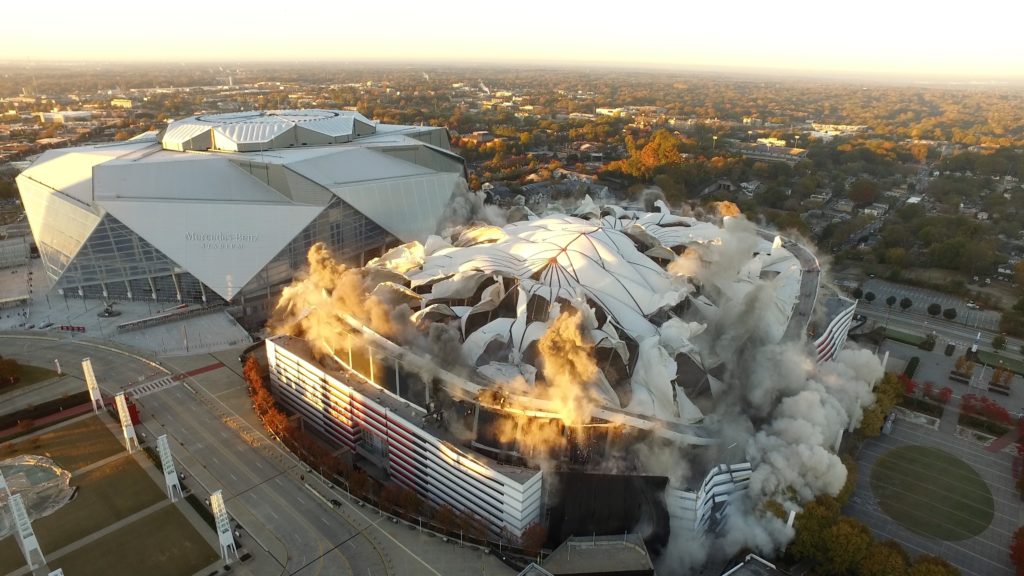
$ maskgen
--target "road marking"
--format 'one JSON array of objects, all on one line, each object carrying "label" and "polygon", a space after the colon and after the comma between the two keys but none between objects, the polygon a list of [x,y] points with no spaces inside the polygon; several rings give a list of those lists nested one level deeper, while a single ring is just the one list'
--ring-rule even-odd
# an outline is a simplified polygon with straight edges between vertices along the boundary
[{"label": "road marking", "polygon": [[274,513],[272,509],[268,508],[266,508],[266,510],[270,515],[274,517],[275,520],[279,520],[279,517]]},{"label": "road marking", "polygon": [[276,483],[281,486],[284,487],[284,485],[280,478],[281,477],[279,477],[275,479],[275,481]]},{"label": "road marking", "polygon": [[329,527],[330,527],[330,523],[323,517],[321,516],[320,518],[323,523]]},{"label": "road marking", "polygon": [[306,504],[304,500],[301,499],[303,498],[297,497],[296,496],[296,500],[301,504],[304,505]]},{"label": "road marking", "polygon": [[235,480],[237,483],[238,479],[233,473],[229,473],[229,475],[233,478],[231,479]]}]

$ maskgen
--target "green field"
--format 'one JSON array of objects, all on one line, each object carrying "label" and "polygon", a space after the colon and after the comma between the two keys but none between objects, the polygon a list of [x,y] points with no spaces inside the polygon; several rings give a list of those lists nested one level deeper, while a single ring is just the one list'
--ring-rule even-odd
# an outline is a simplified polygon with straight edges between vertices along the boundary
[{"label": "green field", "polygon": [[915,533],[947,541],[962,540],[978,535],[988,527],[993,517],[994,509],[993,497],[987,485],[971,466],[945,451],[923,446],[905,446],[891,450],[877,460],[871,472],[871,488],[883,511],[893,519]]},{"label": "green field", "polygon": [[73,473],[83,467],[123,451],[123,447],[102,421],[96,415],[45,432],[31,437],[19,439],[0,445],[0,460],[23,454],[35,454],[49,457],[66,470]]},{"label": "green field", "polygon": [[885,333],[886,338],[916,347],[921,345],[926,339],[926,337],[921,335],[907,333],[889,328],[886,328]]},{"label": "green field", "polygon": [[31,365],[21,364],[20,367],[19,381],[15,384],[0,388],[0,393],[4,394],[15,391],[58,376],[57,372],[53,369]]},{"label": "green field", "polygon": [[62,568],[66,576],[83,576],[98,574],[112,576],[144,574],[148,576],[176,576],[193,574],[217,560],[218,554],[195,530],[175,506],[167,506],[101,538],[92,544],[69,553],[53,564]]},{"label": "green field", "polygon": [[[34,521],[33,527],[44,553],[57,550],[162,500],[166,496],[156,484],[131,457],[126,456],[122,458],[81,474],[73,475],[71,485],[80,489],[73,500],[52,514]],[[0,546],[0,571],[7,573],[12,560]],[[20,553],[14,546],[15,561],[20,560]]]},{"label": "green field", "polygon": [[1024,375],[1024,362],[1014,359],[1001,356],[997,353],[982,350],[978,350],[978,361],[991,367],[1002,366],[1011,371],[1020,375]]}]

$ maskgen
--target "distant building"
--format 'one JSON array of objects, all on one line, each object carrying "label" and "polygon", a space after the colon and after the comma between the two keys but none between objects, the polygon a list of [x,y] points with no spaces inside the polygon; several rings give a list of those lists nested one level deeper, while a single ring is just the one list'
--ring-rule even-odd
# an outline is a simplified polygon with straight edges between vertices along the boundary
[{"label": "distant building", "polygon": [[490,132],[486,131],[476,131],[464,137],[468,140],[473,141],[479,144],[490,142],[496,139]]},{"label": "distant building", "polygon": [[874,203],[867,207],[862,209],[862,214],[873,217],[877,218],[883,216],[887,213],[889,208],[888,205],[880,203]]},{"label": "distant building", "polygon": [[745,157],[769,161],[776,161],[785,162],[789,164],[795,164],[806,157],[807,151],[805,149],[771,145],[762,143],[751,143],[733,142],[731,145]]},{"label": "distant building", "polygon": [[110,103],[112,107],[126,109],[130,109],[134,107],[134,103],[131,99],[125,98],[113,98]]},{"label": "distant building", "polygon": [[91,120],[93,113],[90,111],[56,111],[52,112],[41,112],[36,114],[43,123],[62,123],[72,121],[84,121]]},{"label": "distant building", "polygon": [[853,202],[847,199],[840,199],[831,207],[835,210],[841,212],[848,213],[852,212],[853,208]]},{"label": "distant building", "polygon": [[626,109],[619,107],[615,108],[598,108],[594,111],[597,115],[606,116],[616,117],[626,115]]},{"label": "distant building", "polygon": [[785,147],[786,145],[786,140],[776,138],[768,137],[763,138],[758,138],[756,143],[768,145],[766,146]]}]

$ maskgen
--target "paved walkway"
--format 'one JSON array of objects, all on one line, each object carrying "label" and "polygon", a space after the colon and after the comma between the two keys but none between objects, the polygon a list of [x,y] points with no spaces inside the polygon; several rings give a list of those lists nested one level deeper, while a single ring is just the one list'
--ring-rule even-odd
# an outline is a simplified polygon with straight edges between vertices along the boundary
[{"label": "paved walkway", "polygon": [[958,424],[960,412],[959,407],[959,399],[953,399],[945,406],[942,417],[939,423],[938,432],[955,435]]}]

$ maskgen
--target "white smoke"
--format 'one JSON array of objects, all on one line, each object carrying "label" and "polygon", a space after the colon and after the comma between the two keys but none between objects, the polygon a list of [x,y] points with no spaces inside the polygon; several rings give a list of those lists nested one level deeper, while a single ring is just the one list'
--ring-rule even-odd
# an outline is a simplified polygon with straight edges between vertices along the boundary
[{"label": "white smoke", "polygon": [[439,226],[443,236],[457,236],[457,232],[468,226],[485,224],[501,226],[507,224],[507,217],[505,211],[496,205],[485,203],[485,196],[483,192],[469,190],[464,180],[460,180],[458,188],[454,192],[443,215]]},{"label": "white smoke", "polygon": [[[882,369],[877,357],[864,350],[844,350],[833,361],[822,364],[797,392],[783,397],[771,413],[771,420],[746,444],[747,455],[754,468],[748,494],[755,499],[785,499],[794,493],[800,502],[808,501],[820,494],[837,495],[846,481],[846,468],[833,451],[842,431],[859,424],[865,408],[873,403],[872,385],[882,376]],[[795,383],[779,382],[774,391],[792,390]]]}]

